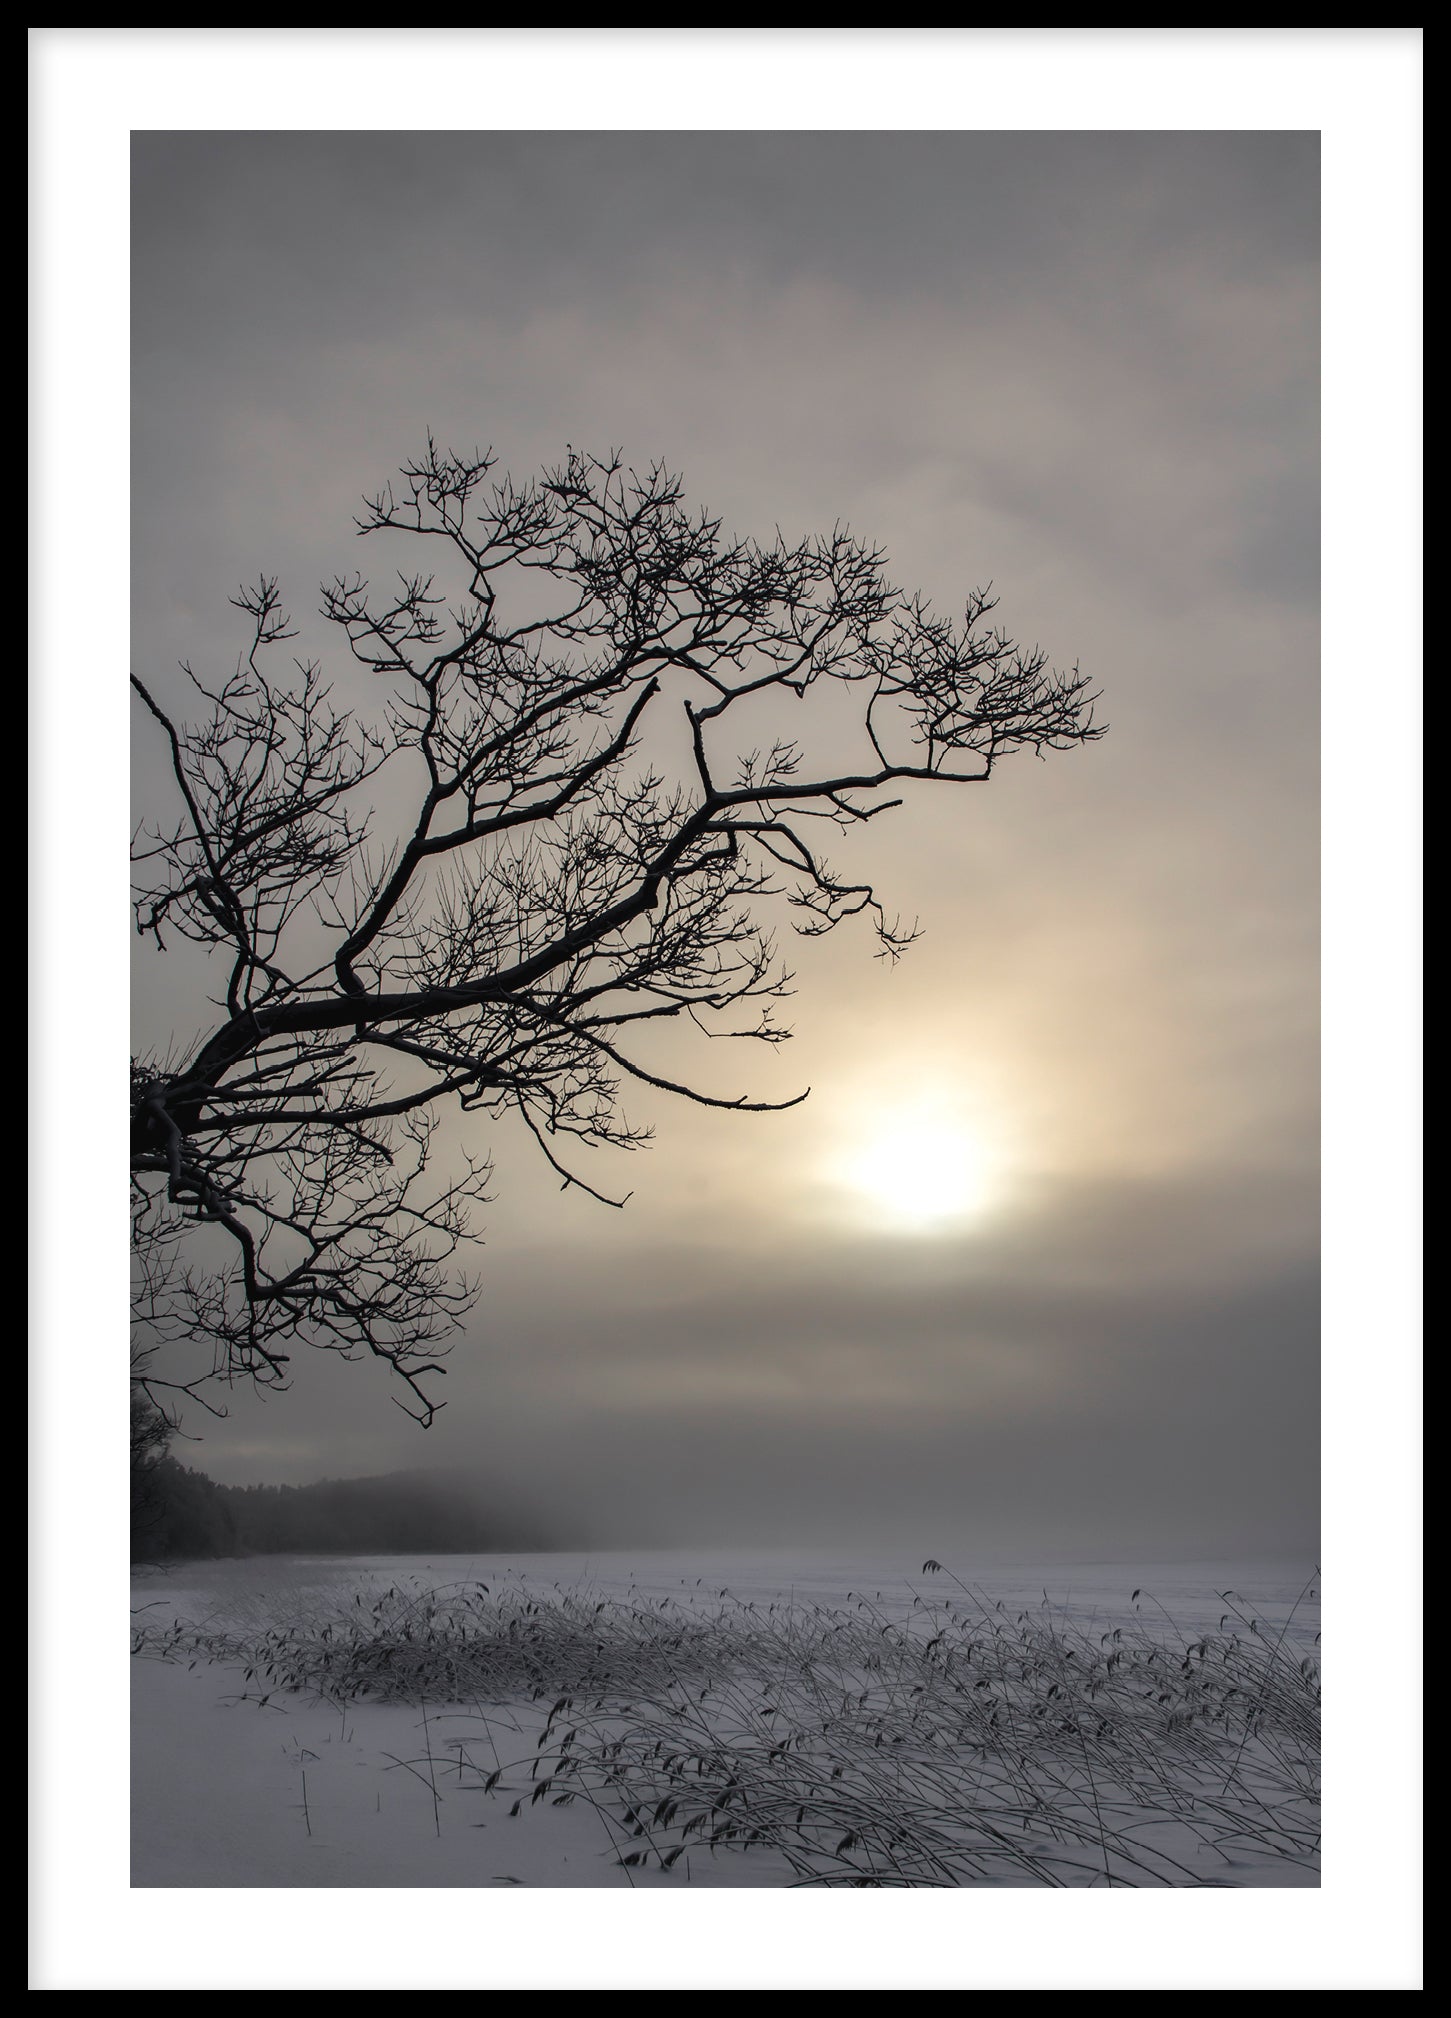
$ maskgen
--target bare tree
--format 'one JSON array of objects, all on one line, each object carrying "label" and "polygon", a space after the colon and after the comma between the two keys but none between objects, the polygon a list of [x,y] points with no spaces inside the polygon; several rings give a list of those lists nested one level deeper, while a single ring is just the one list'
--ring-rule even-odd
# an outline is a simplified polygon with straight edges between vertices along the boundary
[{"label": "bare tree", "polygon": [[[900,803],[900,790],[983,784],[1010,751],[1063,749],[1100,736],[1084,677],[1058,674],[991,625],[992,599],[974,591],[957,626],[886,581],[882,556],[842,529],[797,544],[723,539],[719,521],[686,509],[677,477],[579,453],[527,484],[495,479],[491,454],[458,458],[429,442],[426,454],[363,508],[357,532],[441,557],[452,583],[404,571],[383,591],[354,574],[324,585],[321,611],[379,687],[371,716],[334,708],[318,667],[278,651],[294,636],[272,579],[236,596],[251,643],[230,678],[208,685],[188,668],[196,719],[173,719],[139,678],[132,683],[169,751],[176,810],[137,831],[137,929],[164,951],[172,934],[209,948],[219,983],[216,1024],[184,1055],[133,1060],[131,1092],[136,1321],[147,1348],[205,1340],[213,1363],[171,1383],[205,1399],[215,1380],[285,1385],[291,1341],[387,1360],[425,1423],[438,1405],[423,1388],[477,1292],[453,1262],[491,1172],[479,1159],[439,1182],[429,1152],[442,1103],[519,1116],[565,1184],[583,1184],[567,1152],[575,1145],[639,1145],[618,1098],[631,1077],[713,1107],[763,1108],[660,1076],[639,1057],[651,1023],[685,1017],[707,1034],[781,1041],[772,1008],[788,988],[764,915],[778,897],[808,935],[863,914],[893,959],[916,934],[885,912],[871,884],[836,875],[819,852],[819,833],[853,828]],[[376,806],[407,791],[407,817],[379,841]]]}]

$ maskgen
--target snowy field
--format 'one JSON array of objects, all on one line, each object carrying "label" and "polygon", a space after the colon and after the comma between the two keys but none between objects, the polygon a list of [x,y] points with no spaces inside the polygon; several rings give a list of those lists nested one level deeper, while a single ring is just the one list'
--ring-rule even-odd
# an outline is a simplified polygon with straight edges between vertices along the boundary
[{"label": "snowy field", "polygon": [[249,1560],[136,1573],[132,1599],[132,1885],[140,1887],[1302,1887],[1319,1885],[1319,1582],[1307,1566],[1101,1564],[1051,1570],[854,1556],[638,1553],[630,1555]]}]

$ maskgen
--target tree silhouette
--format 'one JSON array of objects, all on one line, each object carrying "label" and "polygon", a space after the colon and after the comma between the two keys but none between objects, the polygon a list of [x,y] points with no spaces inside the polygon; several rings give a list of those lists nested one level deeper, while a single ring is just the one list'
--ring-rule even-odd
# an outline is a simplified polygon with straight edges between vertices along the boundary
[{"label": "tree silhouette", "polygon": [[[285,1385],[292,1342],[387,1360],[425,1424],[439,1405],[424,1388],[477,1292],[454,1263],[491,1173],[479,1157],[439,1180],[430,1151],[442,1104],[518,1114],[561,1179],[613,1204],[572,1168],[569,1143],[635,1148],[646,1136],[621,1114],[620,1086],[632,1078],[718,1108],[793,1105],[723,1098],[654,1073],[640,1057],[653,1022],[686,1017],[706,1035],[782,1041],[772,1010],[788,987],[767,920],[776,899],[806,935],[863,915],[892,959],[916,934],[885,912],[872,885],[833,873],[817,837],[858,826],[899,803],[901,790],[983,784],[1010,751],[1061,749],[1096,739],[1091,693],[992,626],[990,595],[974,591],[955,625],[887,582],[882,556],[841,528],[796,544],[725,539],[718,520],[687,509],[677,477],[579,453],[527,484],[496,478],[491,454],[459,458],[429,441],[426,454],[363,508],[357,532],[441,560],[452,581],[401,571],[387,590],[351,574],[322,587],[322,612],[378,687],[371,709],[335,709],[318,666],[280,651],[294,635],[273,579],[237,594],[251,640],[233,675],[209,686],[187,666],[195,719],[172,718],[140,679],[132,682],[169,753],[175,809],[137,830],[137,929],[162,952],[173,935],[208,948],[218,980],[217,1021],[185,1054],[132,1060],[131,1123],[135,1321],[146,1352],[183,1341],[211,1349],[211,1367],[145,1383],[208,1398],[218,1380]],[[407,808],[379,837],[379,803]]]},{"label": "tree silhouette", "polygon": [[129,1454],[130,1520],[133,1552],[139,1552],[138,1543],[158,1524],[163,1514],[163,1500],[158,1488],[158,1470],[169,1455],[169,1447],[177,1425],[146,1392],[144,1359],[138,1360],[133,1354],[129,1428]]}]

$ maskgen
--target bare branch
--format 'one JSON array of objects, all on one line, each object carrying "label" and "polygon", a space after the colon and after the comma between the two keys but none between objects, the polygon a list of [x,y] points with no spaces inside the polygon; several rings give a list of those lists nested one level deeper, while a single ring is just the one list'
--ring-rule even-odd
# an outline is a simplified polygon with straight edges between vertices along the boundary
[{"label": "bare branch", "polygon": [[[426,539],[440,569],[396,568],[381,590],[356,571],[323,585],[320,612],[379,691],[370,719],[335,707],[315,660],[277,660],[296,634],[269,576],[232,598],[251,634],[231,676],[208,685],[185,667],[200,712],[183,722],[132,680],[166,744],[178,807],[135,834],[136,928],[162,953],[178,937],[216,958],[224,1016],[186,1056],[133,1063],[131,1112],[136,1335],[144,1355],[213,1351],[210,1374],[148,1367],[158,1393],[245,1380],[282,1387],[296,1344],[387,1361],[423,1421],[437,1410],[421,1385],[464,1324],[477,1292],[454,1268],[491,1171],[482,1159],[459,1178],[434,1180],[430,1148],[441,1104],[520,1118],[563,1183],[619,1207],[558,1159],[558,1140],[630,1150],[649,1138],[622,1115],[621,1087],[633,1079],[703,1105],[763,1112],[789,1107],[662,1076],[621,1047],[682,1014],[706,1037],[784,1042],[772,1009],[792,992],[770,923],[773,913],[809,937],[864,915],[891,960],[918,934],[886,911],[872,882],[839,877],[808,835],[870,823],[915,789],[985,783],[1008,754],[1066,749],[1101,737],[1087,681],[995,629],[991,591],[973,591],[956,625],[889,583],[882,555],[843,528],[797,543],[726,540],[719,520],[687,509],[678,476],[578,452],[526,484],[496,476],[492,451],[453,456],[430,438],[423,455],[362,507],[357,534],[395,546]],[[385,766],[413,791],[408,816],[373,848],[373,782]],[[856,717],[856,748],[843,743],[843,695]]]}]

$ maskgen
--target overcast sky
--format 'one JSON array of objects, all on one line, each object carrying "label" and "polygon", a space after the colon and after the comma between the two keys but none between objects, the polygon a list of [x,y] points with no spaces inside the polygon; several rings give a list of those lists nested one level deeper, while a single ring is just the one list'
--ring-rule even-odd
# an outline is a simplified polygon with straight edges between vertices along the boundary
[{"label": "overcast sky", "polygon": [[[666,461],[734,532],[800,536],[842,521],[888,550],[892,578],[949,611],[991,579],[1005,629],[1092,676],[1111,732],[1093,748],[1009,764],[985,791],[911,805],[870,830],[882,896],[925,931],[895,970],[860,931],[798,950],[793,1043],[692,1060],[714,1091],[811,1099],[780,1117],[713,1114],[632,1087],[627,1109],[658,1136],[608,1180],[635,1193],[623,1214],[565,1195],[525,1142],[498,1133],[480,1304],[441,1384],[450,1404],[425,1435],[398,1413],[376,1369],[299,1356],[294,1389],[263,1404],[240,1394],[187,1459],[238,1483],[460,1465],[583,1544],[830,1540],[1114,1554],[1235,1551],[1314,1556],[1317,1533],[1318,146],[1314,134],[369,134],[139,134],[133,146],[134,665],[172,695],[177,661],[228,666],[240,642],[226,600],[244,577],[276,572],[295,614],[311,619],[318,579],[358,564],[350,514],[424,439],[492,447],[521,476],[581,445]],[[981,1165],[971,1209],[927,1224],[861,1188],[857,1173],[927,1110]],[[137,1045],[200,1026],[193,977],[151,952],[138,961]],[[136,721],[136,816],[155,806],[165,778],[148,722]],[[326,625],[307,637],[342,679]],[[693,1063],[672,1034],[664,1069]]]}]

